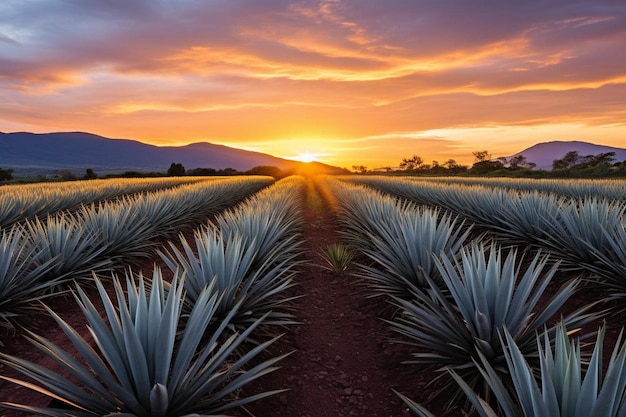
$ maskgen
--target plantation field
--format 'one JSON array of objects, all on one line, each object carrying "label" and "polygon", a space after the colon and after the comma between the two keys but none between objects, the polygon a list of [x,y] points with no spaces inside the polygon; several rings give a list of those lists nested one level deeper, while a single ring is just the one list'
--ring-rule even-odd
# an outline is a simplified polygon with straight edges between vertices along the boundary
[{"label": "plantation field", "polygon": [[535,181],[355,176],[306,178],[294,176],[275,182],[269,177],[240,177],[161,183],[102,184],[33,192],[0,187],[0,218],[7,218],[0,230],[0,400],[5,405],[1,415],[164,415],[345,416],[463,415],[475,407],[479,415],[521,416],[532,407],[537,415],[612,415],[625,413],[626,354],[619,339],[626,288],[626,182]]}]

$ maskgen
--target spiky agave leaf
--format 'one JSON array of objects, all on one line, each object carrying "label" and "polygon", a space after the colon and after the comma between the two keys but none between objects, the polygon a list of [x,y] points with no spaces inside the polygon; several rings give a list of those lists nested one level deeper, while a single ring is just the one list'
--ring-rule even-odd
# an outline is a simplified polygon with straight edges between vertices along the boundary
[{"label": "spiky agave leaf", "polygon": [[387,221],[379,223],[370,234],[372,248],[366,247],[363,252],[374,262],[375,268],[365,267],[367,277],[373,280],[372,286],[380,293],[406,298],[410,288],[424,289],[428,287],[427,276],[439,285],[443,285],[435,260],[437,254],[443,253],[452,257],[464,244],[472,228],[463,229],[463,223],[457,225],[457,220],[448,214],[441,215],[437,209],[404,207],[388,213]]},{"label": "spiky agave leaf", "polygon": [[[242,325],[246,327],[262,315],[267,314],[271,316],[270,322],[277,324],[288,324],[294,321],[291,315],[280,312],[281,306],[290,299],[276,296],[292,286],[293,266],[298,263],[293,260],[297,253],[292,250],[292,255],[285,258],[281,244],[262,259],[258,259],[258,249],[253,238],[245,237],[237,232],[225,237],[220,230],[207,228],[194,233],[195,249],[181,236],[182,251],[170,243],[171,251],[161,253],[161,257],[172,271],[180,270],[185,273],[186,303],[187,309],[193,306],[199,294],[207,288],[220,296],[219,304],[216,308],[216,317],[224,317],[230,313],[237,304],[242,306],[232,320],[235,327]],[[280,261],[276,262],[277,254],[282,254]]]},{"label": "spiky agave leaf", "polygon": [[354,251],[350,250],[349,246],[338,243],[332,243],[325,248],[322,254],[322,258],[325,263],[324,267],[329,270],[336,273],[343,273],[349,268],[353,258],[354,258]]},{"label": "spiky agave leaf", "polygon": [[101,246],[105,248],[104,254],[110,257],[132,258],[145,256],[154,244],[152,240],[156,234],[150,218],[146,217],[144,213],[139,212],[133,198],[126,198],[116,202],[107,202],[83,207],[80,212],[82,219],[83,227],[98,237]]},{"label": "spiky agave leaf", "polygon": [[204,344],[204,333],[216,310],[220,298],[207,289],[200,294],[193,309],[187,318],[182,317],[183,286],[178,275],[174,276],[167,292],[159,269],[155,267],[150,292],[147,292],[141,276],[137,285],[127,273],[126,280],[127,297],[117,277],[113,280],[118,301],[117,309],[99,279],[94,277],[105,311],[105,317],[101,316],[93,303],[78,285],[75,297],[88,322],[89,329],[96,343],[95,349],[53,311],[49,311],[79,353],[81,361],[41,336],[30,333],[31,342],[55,361],[71,378],[66,378],[55,372],[16,357],[0,354],[3,363],[31,378],[34,383],[4,377],[0,378],[28,387],[63,402],[72,411],[3,403],[4,407],[51,416],[71,415],[80,416],[108,415],[149,416],[183,415],[191,413],[210,414],[241,405],[273,393],[267,392],[247,398],[233,399],[231,394],[255,379],[273,370],[275,365],[282,357],[273,358],[246,370],[251,360],[270,345],[275,339],[255,347],[236,360],[232,354],[250,335],[264,318],[259,319],[242,333],[234,333],[223,342],[218,343],[234,314],[234,309],[219,325]]},{"label": "spiky agave leaf", "polygon": [[[461,251],[460,259],[451,259],[443,254],[438,266],[449,293],[449,297],[433,283],[427,292],[415,292],[413,301],[394,299],[402,314],[391,323],[394,330],[407,337],[411,343],[423,349],[425,353],[414,353],[416,363],[439,364],[441,371],[453,369],[474,389],[482,384],[482,378],[473,360],[480,354],[488,360],[493,368],[500,372],[506,372],[506,361],[499,333],[506,327],[531,363],[538,364],[538,353],[534,342],[535,332],[546,325],[547,321],[554,316],[573,293],[578,283],[577,279],[560,288],[550,300],[540,303],[541,297],[556,271],[558,264],[544,274],[543,270],[549,259],[538,253],[523,273],[516,264],[516,251],[510,251],[504,260],[498,247],[492,246],[487,253],[483,244],[473,243]],[[569,328],[577,328],[598,317],[598,313],[587,313],[589,305],[572,313],[563,320]],[[453,384],[450,380],[443,388],[453,389]],[[548,334],[554,334],[554,328]]]},{"label": "spiky agave leaf", "polygon": [[76,218],[65,212],[54,216],[48,216],[47,221],[42,223],[39,219],[27,222],[29,232],[39,253],[36,260],[41,263],[52,262],[52,269],[47,273],[47,278],[64,278],[71,274],[72,278],[82,277],[91,271],[98,271],[111,265],[113,261],[100,255],[106,250],[106,246],[101,244],[97,234],[93,233],[89,228],[85,228]]},{"label": "spiky agave leaf", "polygon": [[45,297],[48,290],[60,282],[58,278],[45,278],[54,259],[41,262],[40,257],[43,250],[35,244],[21,226],[13,226],[10,230],[1,230],[0,241],[0,327],[13,329],[21,317],[34,310],[40,310],[38,301]]},{"label": "spiky agave leaf", "polygon": [[588,250],[595,258],[594,262],[590,264],[586,264],[587,269],[591,270],[602,279],[594,280],[598,285],[602,285],[608,287],[614,296],[621,297],[626,296],[626,219],[619,224],[610,227],[602,225],[600,226],[605,236],[608,243],[608,248],[597,248],[588,243]]},{"label": "spiky agave leaf", "polygon": [[[562,417],[577,416],[614,417],[626,415],[626,345],[622,342],[621,333],[614,346],[605,375],[603,379],[603,345],[605,328],[601,327],[598,333],[592,355],[588,361],[582,355],[579,339],[570,340],[565,326],[562,322],[557,325],[553,343],[546,332],[538,336],[536,341],[540,354],[540,366],[538,380],[536,369],[530,365],[510,333],[504,328],[505,348],[508,370],[513,383],[513,387],[508,386],[491,366],[488,360],[482,356],[477,364],[495,396],[499,407],[507,417]],[[481,416],[492,416],[493,410],[475,391],[470,388],[460,376],[453,375]],[[589,364],[583,372],[585,362]]]},{"label": "spiky agave leaf", "polygon": [[[546,235],[543,242],[550,251],[580,268],[579,265],[592,264],[598,259],[596,253],[604,254],[610,252],[612,239],[603,230],[616,230],[622,227],[626,205],[622,202],[612,201],[596,197],[572,201],[568,204],[563,205],[554,221],[546,222]],[[590,247],[595,249],[590,251]]]},{"label": "spiky agave leaf", "polygon": [[448,214],[441,214],[439,210],[419,207],[359,186],[350,186],[335,180],[330,182],[330,186],[338,197],[339,204],[342,209],[342,219],[347,231],[349,241],[369,258],[373,265],[359,265],[373,290],[373,296],[390,295],[406,298],[410,288],[418,289],[428,287],[427,276],[441,283],[433,256],[441,253],[454,254],[465,242],[471,230]]},{"label": "spiky agave leaf", "polygon": [[247,241],[251,244],[253,241],[258,251],[257,259],[265,259],[270,252],[287,240],[289,241],[277,255],[289,256],[291,251],[299,250],[299,244],[295,244],[296,236],[302,225],[301,207],[302,203],[298,192],[304,185],[303,179],[299,177],[290,177],[281,180],[273,186],[250,198],[243,204],[237,208],[221,214],[216,220],[216,225],[227,238],[232,234],[238,233],[242,236],[255,237]]}]

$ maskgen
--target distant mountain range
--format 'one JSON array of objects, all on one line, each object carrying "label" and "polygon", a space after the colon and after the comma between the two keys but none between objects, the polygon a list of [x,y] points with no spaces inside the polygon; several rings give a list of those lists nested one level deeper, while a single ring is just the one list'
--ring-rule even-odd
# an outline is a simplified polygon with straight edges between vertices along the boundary
[{"label": "distant mountain range", "polygon": [[568,152],[573,151],[577,151],[580,156],[597,155],[602,153],[615,152],[615,162],[621,162],[626,160],[626,149],[600,145],[579,141],[553,141],[549,142],[539,143],[511,156],[523,155],[528,161],[536,163],[536,169],[541,169],[552,170],[552,162],[556,159],[561,159]]},{"label": "distant mountain range", "polygon": [[[181,163],[186,169],[203,168],[225,169],[230,168],[240,171],[245,171],[258,166],[275,166],[284,170],[296,170],[305,164],[301,162],[276,157],[272,155],[203,142],[177,147],[171,146],[159,147],[128,139],[112,139],[88,133],[76,132],[68,132],[37,134],[24,132],[10,133],[0,133],[0,169],[12,168],[17,175],[50,175],[68,169],[81,176],[87,168],[91,168],[98,174],[117,173],[127,171],[154,172],[166,172],[171,163]],[[626,149],[599,145],[578,141],[553,141],[536,144],[513,155],[524,155],[529,162],[534,162],[537,169],[551,169],[553,160],[562,158],[568,151],[577,151],[582,156],[611,152],[616,152],[616,161],[626,161]],[[344,169],[320,163],[310,163],[318,170],[329,173],[345,173]]]},{"label": "distant mountain range", "polygon": [[[283,170],[296,169],[304,163],[276,157],[271,155],[203,142],[176,147],[172,146],[159,147],[132,140],[107,138],[89,133],[75,132],[37,134],[24,132],[0,133],[0,168],[13,168],[16,174],[24,172],[46,175],[57,173],[61,170],[71,170],[76,174],[83,174],[88,167],[100,174],[129,171],[152,172],[166,172],[171,163],[181,163],[186,169],[203,168],[225,169],[230,168],[240,171],[245,171],[258,166],[275,166]],[[319,163],[311,163],[326,172],[344,171],[339,168]]]}]

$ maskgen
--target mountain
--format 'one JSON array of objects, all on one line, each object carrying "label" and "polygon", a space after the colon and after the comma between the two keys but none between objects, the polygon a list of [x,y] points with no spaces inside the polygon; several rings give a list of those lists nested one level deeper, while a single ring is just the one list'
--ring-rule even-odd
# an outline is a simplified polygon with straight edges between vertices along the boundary
[{"label": "mountain", "polygon": [[[272,156],[272,155],[203,142],[176,147],[172,146],[160,147],[126,139],[112,139],[88,133],[78,132],[70,132],[37,134],[24,132],[0,133],[0,168],[12,168],[17,172],[37,172],[44,175],[68,169],[81,175],[88,167],[100,174],[129,171],[152,172],[165,172],[173,162],[182,164],[186,169],[203,168],[212,168],[217,169],[232,168],[239,171],[245,171],[257,166],[275,166],[281,169],[297,169],[302,163]],[[314,163],[321,169],[332,172],[341,169],[324,164]]]},{"label": "mountain", "polygon": [[539,143],[511,156],[523,155],[528,161],[536,163],[536,168],[551,170],[553,160],[560,159],[568,152],[573,151],[577,151],[580,156],[595,155],[602,153],[616,152],[615,162],[621,162],[626,160],[626,149],[600,145],[579,141],[553,141],[547,142]]}]

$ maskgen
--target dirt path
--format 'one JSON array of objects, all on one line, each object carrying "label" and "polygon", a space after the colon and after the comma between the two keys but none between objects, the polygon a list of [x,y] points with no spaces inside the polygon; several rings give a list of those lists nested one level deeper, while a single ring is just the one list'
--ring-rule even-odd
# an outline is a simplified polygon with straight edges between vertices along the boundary
[{"label": "dirt path", "polygon": [[275,348],[274,354],[296,350],[293,354],[282,362],[282,368],[264,378],[259,385],[265,389],[276,389],[288,387],[289,391],[247,406],[249,414],[258,417],[319,417],[354,416],[385,417],[411,415],[391,389],[407,392],[406,385],[415,379],[406,365],[401,365],[400,361],[410,359],[407,348],[387,342],[393,336],[378,316],[377,308],[372,308],[372,302],[368,300],[354,277],[334,273],[323,268],[322,251],[331,243],[340,241],[338,222],[325,199],[309,184],[307,199],[305,235],[305,255],[308,265],[299,276],[297,292],[304,295],[297,303],[297,316],[302,325],[292,327]]}]

